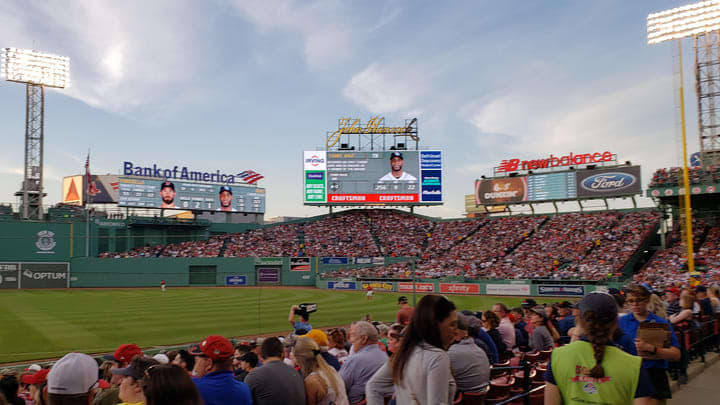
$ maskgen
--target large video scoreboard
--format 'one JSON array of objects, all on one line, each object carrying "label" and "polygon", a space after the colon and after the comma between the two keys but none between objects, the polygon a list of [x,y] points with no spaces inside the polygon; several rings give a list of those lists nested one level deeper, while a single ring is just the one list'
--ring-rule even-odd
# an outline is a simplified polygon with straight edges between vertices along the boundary
[{"label": "large video scoreboard", "polygon": [[[123,176],[119,176],[118,205],[128,207],[173,209],[203,211],[220,211],[250,213],[265,213],[265,189],[250,186],[209,184],[181,181],[177,180],[169,181]],[[221,193],[225,201],[225,210],[221,205]]]},{"label": "large video scoreboard", "polygon": [[442,173],[443,164],[441,151],[416,151],[401,150],[397,151],[304,151],[304,204],[309,205],[377,205],[381,204],[404,205],[435,205],[443,203]]},{"label": "large video scoreboard", "polygon": [[533,174],[511,177],[477,180],[475,184],[475,203],[485,205],[533,202],[627,196],[641,193],[641,187],[640,166],[623,166],[598,169],[586,169],[571,171],[537,174]]}]

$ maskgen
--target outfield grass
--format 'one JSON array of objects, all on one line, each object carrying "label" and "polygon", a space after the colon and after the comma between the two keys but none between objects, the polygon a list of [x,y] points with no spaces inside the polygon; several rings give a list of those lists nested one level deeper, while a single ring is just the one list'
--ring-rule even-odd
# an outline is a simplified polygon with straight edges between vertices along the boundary
[{"label": "outfield grass", "polygon": [[[375,321],[393,321],[396,310],[397,293],[375,293],[374,300],[366,301],[364,292],[282,288],[201,288],[169,289],[163,294],[158,288],[148,289],[93,289],[0,291],[0,363],[23,361],[59,357],[71,351],[90,353],[111,352],[120,344],[133,342],[143,347],[172,345],[198,341],[212,333],[230,337],[267,333],[287,334],[290,330],[287,317],[291,304],[317,303],[319,310],[310,317],[313,327],[345,325],[369,313]],[[510,306],[518,306],[522,298],[506,298],[482,296],[450,296],[459,309],[483,310],[490,309],[493,303],[501,301]]]}]

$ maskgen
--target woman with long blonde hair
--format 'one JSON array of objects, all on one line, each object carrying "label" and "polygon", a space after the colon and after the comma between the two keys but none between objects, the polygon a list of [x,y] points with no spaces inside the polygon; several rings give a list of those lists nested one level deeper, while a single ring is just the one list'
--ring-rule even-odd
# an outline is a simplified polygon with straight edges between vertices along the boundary
[{"label": "woman with long blonde hair", "polygon": [[342,379],[334,368],[329,365],[322,357],[319,345],[313,339],[306,337],[302,337],[298,339],[292,352],[295,363],[299,367],[304,379],[306,394],[306,403],[309,405],[348,405],[349,403],[344,383]]}]

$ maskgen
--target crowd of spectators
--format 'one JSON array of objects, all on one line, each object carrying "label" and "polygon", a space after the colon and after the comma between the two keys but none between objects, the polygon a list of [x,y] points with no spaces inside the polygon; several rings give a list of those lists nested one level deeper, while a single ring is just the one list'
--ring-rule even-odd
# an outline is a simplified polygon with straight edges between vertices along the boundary
[{"label": "crowd of spectators", "polygon": [[228,241],[224,253],[224,257],[251,257],[255,256],[262,257],[293,256],[298,256],[301,252],[299,238],[299,234],[300,226],[296,224],[282,224],[248,231],[243,233],[238,233],[227,236]]},{"label": "crowd of spectators", "polygon": [[[555,404],[595,378],[611,375],[615,384],[599,395],[605,400],[619,396],[669,399],[669,377],[678,378],[684,363],[668,363],[681,361],[680,345],[673,328],[686,329],[695,320],[711,319],[720,314],[719,287],[667,288],[662,301],[649,285],[631,284],[624,292],[590,293],[576,303],[566,302],[539,305],[533,298],[526,298],[519,307],[509,308],[500,301],[490,308],[459,309],[447,296],[425,295],[413,309],[406,297],[399,297],[394,322],[356,321],[348,328],[315,329],[305,317],[301,329],[290,318],[293,331],[285,335],[232,342],[223,336],[212,335],[186,349],[165,351],[149,357],[134,343],[120,345],[115,352],[96,359],[81,353],[71,353],[48,366],[32,365],[20,373],[4,372],[0,378],[0,404],[46,405],[107,405],[126,404],[157,405],[291,404],[306,405],[333,404],[442,404],[461,403],[464,396],[500,401],[519,391],[508,391],[523,374],[506,371],[501,367],[516,366],[524,359],[530,363],[533,387],[545,386],[534,398]],[[671,345],[655,347],[638,335],[638,323],[646,321],[667,325]],[[569,372],[579,376],[575,362],[563,362],[560,356],[575,356],[583,362],[582,380],[558,378]],[[636,391],[617,391],[618,384],[628,385]]]},{"label": "crowd of spectators", "polygon": [[[646,283],[654,288],[662,289],[668,287],[686,284],[691,276],[688,271],[686,245],[682,242],[679,224],[676,224],[667,237],[667,248],[656,251],[652,257],[644,267],[634,275],[635,281]],[[716,226],[710,227],[705,219],[693,219],[693,237],[695,269],[700,271],[700,276],[701,281],[712,283],[720,281],[720,227]]]},{"label": "crowd of spectators", "polygon": [[[678,167],[657,169],[654,173],[650,183],[650,187],[659,187],[668,186],[673,187],[683,184],[683,169]],[[716,183],[720,182],[720,165],[714,165],[706,167],[688,167],[688,176],[690,184]]]},{"label": "crowd of spectators", "polygon": [[325,256],[373,257],[381,255],[380,250],[373,237],[367,213],[362,210],[353,210],[348,212],[304,224],[303,230],[304,236],[304,255],[312,257]]},{"label": "crowd of spectators", "polygon": [[575,213],[555,216],[546,223],[508,256],[489,266],[490,274],[510,275],[514,278],[554,278],[558,279],[577,278],[597,280],[618,274],[626,263],[658,224],[659,215],[651,211],[624,214],[617,212]]},{"label": "crowd of spectators", "polygon": [[425,218],[409,214],[397,213],[392,211],[382,210],[371,210],[367,213],[371,231],[378,239],[380,243],[381,252],[383,256],[417,256],[422,253],[424,244],[435,223]]},{"label": "crowd of spectators", "polygon": [[165,245],[158,245],[135,248],[124,252],[102,252],[97,256],[101,258],[141,258],[164,257],[218,257],[223,246],[225,237],[212,237],[206,240],[184,242]]},{"label": "crowd of spectators", "polygon": [[[467,279],[546,278],[566,279],[573,278],[600,279],[620,275],[622,268],[648,237],[659,221],[659,215],[656,211],[574,213],[557,215],[551,218],[544,216],[520,216],[434,222],[422,217],[390,210],[352,210],[312,221],[271,226],[240,233],[213,237],[208,240],[138,248],[120,253],[102,252],[99,257],[217,257],[337,256],[346,257],[416,257],[416,275],[421,278],[462,277]],[[341,269],[323,274],[323,277],[410,278],[413,270],[409,261],[357,269]],[[667,256],[671,262],[674,256],[673,251],[656,255],[656,262]],[[711,260],[720,261],[717,254]]]}]

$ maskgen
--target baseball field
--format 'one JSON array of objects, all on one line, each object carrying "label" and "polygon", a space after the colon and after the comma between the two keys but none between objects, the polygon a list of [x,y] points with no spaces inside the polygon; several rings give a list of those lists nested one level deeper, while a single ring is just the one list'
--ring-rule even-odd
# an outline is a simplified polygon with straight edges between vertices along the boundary
[{"label": "baseball field", "polygon": [[[218,334],[230,337],[249,336],[267,333],[287,334],[290,330],[287,318],[291,304],[318,303],[318,311],[310,316],[313,327],[346,325],[369,313],[373,320],[390,322],[394,320],[397,298],[402,294],[376,292],[374,299],[367,301],[363,292],[325,290],[310,288],[259,288],[171,288],[164,292],[159,289],[90,289],[1,291],[0,296],[0,363],[17,362],[59,357],[71,351],[90,353],[112,352],[121,343],[135,343],[144,348],[196,342],[211,334]],[[454,295],[450,297],[459,309],[483,310],[491,309],[492,304],[501,301],[510,306],[518,306],[522,298],[510,298]]]}]

